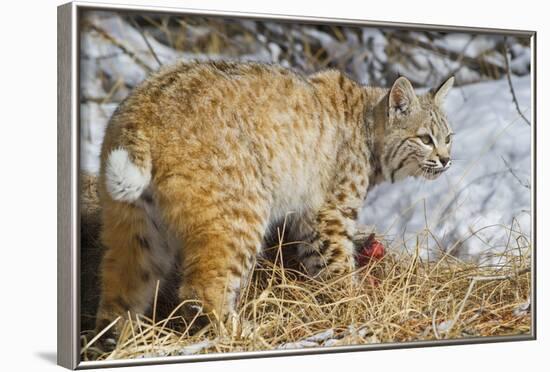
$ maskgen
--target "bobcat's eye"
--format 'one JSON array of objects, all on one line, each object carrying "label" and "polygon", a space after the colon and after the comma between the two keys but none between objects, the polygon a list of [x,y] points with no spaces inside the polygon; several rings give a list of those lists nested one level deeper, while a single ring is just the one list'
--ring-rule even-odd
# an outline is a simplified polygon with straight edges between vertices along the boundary
[{"label": "bobcat's eye", "polygon": [[421,135],[423,136],[419,136],[420,139],[424,144],[428,145],[432,144],[432,141],[431,136],[427,135]]},{"label": "bobcat's eye", "polygon": [[450,143],[452,134],[448,134],[450,135],[447,135],[445,139],[445,143],[448,144]]}]

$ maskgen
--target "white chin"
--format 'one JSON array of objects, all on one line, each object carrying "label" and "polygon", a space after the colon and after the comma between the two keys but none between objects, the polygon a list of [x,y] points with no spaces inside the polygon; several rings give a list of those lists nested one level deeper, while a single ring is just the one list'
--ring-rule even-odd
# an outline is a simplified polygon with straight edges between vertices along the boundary
[{"label": "white chin", "polygon": [[422,173],[423,177],[429,180],[433,180],[438,178],[444,171],[445,170],[441,170],[437,171],[433,171],[435,172],[430,171],[426,171]]},{"label": "white chin", "polygon": [[429,180],[433,180],[439,177],[441,173],[425,173],[424,175],[424,179],[425,178]]}]

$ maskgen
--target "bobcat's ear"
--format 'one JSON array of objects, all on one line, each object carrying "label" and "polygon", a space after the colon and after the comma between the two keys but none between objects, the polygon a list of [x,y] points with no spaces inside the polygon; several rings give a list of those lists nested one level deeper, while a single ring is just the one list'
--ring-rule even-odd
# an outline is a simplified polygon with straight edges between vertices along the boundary
[{"label": "bobcat's ear", "polygon": [[408,114],[419,104],[418,99],[411,84],[409,80],[402,76],[397,78],[390,90],[389,97],[389,109],[390,113],[399,114]]},{"label": "bobcat's ear", "polygon": [[433,95],[435,103],[439,106],[443,104],[445,98],[452,87],[453,87],[455,79],[454,76],[451,76],[436,89],[434,91]]}]

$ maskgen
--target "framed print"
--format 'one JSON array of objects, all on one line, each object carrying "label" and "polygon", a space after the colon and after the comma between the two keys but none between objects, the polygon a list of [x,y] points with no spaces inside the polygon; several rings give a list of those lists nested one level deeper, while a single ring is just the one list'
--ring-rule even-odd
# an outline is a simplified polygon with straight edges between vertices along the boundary
[{"label": "framed print", "polygon": [[532,31],[475,28],[195,10],[72,2],[58,7],[58,364],[71,369],[145,364],[525,340],[536,338],[535,260],[536,34]]}]

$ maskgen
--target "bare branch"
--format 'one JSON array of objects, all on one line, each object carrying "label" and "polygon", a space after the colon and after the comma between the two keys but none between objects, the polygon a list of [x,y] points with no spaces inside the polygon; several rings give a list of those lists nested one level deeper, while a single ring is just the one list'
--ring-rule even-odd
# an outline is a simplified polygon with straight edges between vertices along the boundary
[{"label": "bare branch", "polygon": [[520,185],[528,189],[532,189],[531,188],[530,184],[520,179],[519,177],[515,172],[509,163],[501,155],[501,158],[503,161],[508,170],[517,181],[518,181]]},{"label": "bare branch", "polygon": [[99,104],[114,103],[121,103],[123,99],[113,99],[109,96],[108,95],[104,96],[85,96],[81,98],[80,102],[83,103],[95,103]]},{"label": "bare branch", "polygon": [[160,68],[163,65],[146,36],[142,28],[137,23],[134,18],[130,18],[130,20],[133,26],[137,29],[148,48],[151,54],[156,61]]},{"label": "bare branch", "polygon": [[138,55],[127,47],[122,43],[115,38],[102,28],[88,21],[85,25],[99,34],[99,35],[107,40],[116,47],[131,58],[141,67],[149,73],[153,71]]},{"label": "bare branch", "polygon": [[448,58],[453,61],[458,62],[481,73],[487,70],[491,70],[500,73],[505,73],[505,69],[485,59],[480,56],[477,58],[470,57],[462,53],[447,49],[441,46],[415,39],[408,34],[400,33],[384,33],[388,39],[393,39],[405,45],[413,45],[434,53]]},{"label": "bare branch", "polygon": [[509,52],[506,42],[504,42],[503,45],[503,54],[505,62],[505,70],[510,91],[511,91],[512,97],[517,111],[521,118],[529,125],[531,125],[530,121],[527,119],[521,110],[518,102],[512,82],[511,77],[511,72],[509,60],[508,56]]}]

